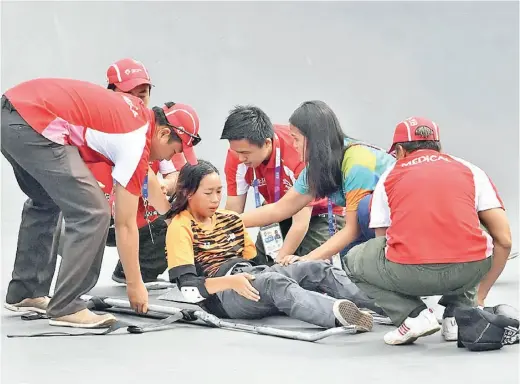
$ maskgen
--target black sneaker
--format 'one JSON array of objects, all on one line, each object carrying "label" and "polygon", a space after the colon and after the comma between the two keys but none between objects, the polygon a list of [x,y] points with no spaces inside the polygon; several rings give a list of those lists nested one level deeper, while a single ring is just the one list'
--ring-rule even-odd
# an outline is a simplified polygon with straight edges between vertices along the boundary
[{"label": "black sneaker", "polygon": [[[118,283],[125,284],[126,284],[126,278],[122,267],[118,264],[115,269],[112,275],[112,280]],[[147,283],[158,282],[158,276],[154,276],[143,274],[142,273],[142,278],[144,283],[146,284]]]}]

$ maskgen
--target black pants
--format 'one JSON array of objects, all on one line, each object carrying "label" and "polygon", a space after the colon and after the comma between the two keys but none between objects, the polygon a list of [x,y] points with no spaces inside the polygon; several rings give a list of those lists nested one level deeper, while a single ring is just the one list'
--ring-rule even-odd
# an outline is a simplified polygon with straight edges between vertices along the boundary
[{"label": "black pants", "polygon": [[[167,266],[165,251],[165,243],[167,227],[166,223],[162,219],[158,219],[150,223],[150,228],[147,225],[139,229],[139,260],[142,278],[144,282],[156,280],[158,276],[166,270]],[[117,276],[124,276],[123,269],[121,261],[119,260],[114,272]],[[113,236],[113,243],[115,246],[115,230],[111,237]],[[152,236],[150,234],[150,230],[151,228]],[[109,231],[112,232],[113,228]]]}]

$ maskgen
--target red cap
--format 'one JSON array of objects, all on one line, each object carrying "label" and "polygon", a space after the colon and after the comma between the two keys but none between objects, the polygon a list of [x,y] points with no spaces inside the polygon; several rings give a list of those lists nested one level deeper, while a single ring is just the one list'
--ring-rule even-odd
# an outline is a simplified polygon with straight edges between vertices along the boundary
[{"label": "red cap", "polygon": [[[436,123],[428,119],[420,117],[410,117],[398,123],[395,129],[392,145],[389,152],[393,151],[396,143],[418,141],[434,140],[437,141],[439,140],[439,129]],[[416,134],[416,130],[420,127],[426,127],[432,129],[432,134],[426,137],[422,136]]]},{"label": "red cap", "polygon": [[128,92],[140,85],[145,84],[151,85],[151,80],[147,70],[143,64],[131,58],[126,58],[115,62],[107,69],[107,75],[108,83],[115,85],[124,92]]},{"label": "red cap", "polygon": [[179,136],[182,142],[183,150],[183,154],[187,162],[195,166],[198,162],[193,147],[201,141],[199,134],[199,119],[197,113],[191,106],[184,104],[177,103],[169,108],[166,106],[163,107],[167,120],[175,129],[176,134]]}]

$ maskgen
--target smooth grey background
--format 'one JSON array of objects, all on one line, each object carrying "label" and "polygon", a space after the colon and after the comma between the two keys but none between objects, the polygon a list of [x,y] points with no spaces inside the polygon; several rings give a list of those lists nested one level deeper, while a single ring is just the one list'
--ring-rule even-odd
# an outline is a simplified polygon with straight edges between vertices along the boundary
[{"label": "smooth grey background", "polygon": [[[130,56],[145,63],[156,86],[152,91],[152,105],[171,100],[192,104],[200,114],[202,141],[196,153],[222,169],[228,144],[218,139],[227,113],[235,104],[253,103],[264,109],[274,122],[283,123],[303,100],[323,99],[336,111],[346,134],[386,147],[390,144],[395,123],[411,115],[424,115],[439,123],[444,150],[481,166],[491,176],[506,204],[514,236],[514,249],[518,250],[519,125],[518,70],[518,2],[29,2],[1,2],[1,91],[33,77],[72,77],[105,85],[106,68],[115,60]],[[2,377],[5,383],[68,382],[86,383],[93,379],[108,382],[169,381],[197,374],[207,377],[228,359],[245,359],[248,354],[260,365],[275,364],[267,370],[225,369],[218,382],[309,382],[326,377],[329,383],[362,378],[371,382],[435,382],[459,377],[457,363],[467,364],[463,378],[476,383],[495,378],[492,369],[504,374],[503,384],[518,382],[518,373],[508,365],[516,366],[517,349],[486,354],[468,354],[441,343],[438,334],[414,347],[393,349],[384,346],[381,332],[363,344],[361,336],[328,345],[311,345],[214,330],[180,331],[150,335],[81,339],[2,339]],[[24,194],[19,191],[8,163],[2,157],[1,215],[2,225],[2,296],[10,276]],[[518,301],[518,261],[510,262],[492,298],[514,304]],[[110,249],[106,256],[100,286],[110,285],[109,276],[118,256]],[[106,378],[90,378],[86,366],[99,366]],[[26,326],[10,316],[10,330]],[[144,365],[153,362],[155,368],[150,372]],[[202,361],[193,362],[200,353]],[[347,368],[355,362],[357,369]]]}]

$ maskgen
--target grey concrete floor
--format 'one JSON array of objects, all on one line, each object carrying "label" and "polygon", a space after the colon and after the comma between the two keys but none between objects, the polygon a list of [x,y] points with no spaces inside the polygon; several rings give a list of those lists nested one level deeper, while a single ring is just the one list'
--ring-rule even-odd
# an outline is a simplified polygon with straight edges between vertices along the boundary
[{"label": "grey concrete floor", "polygon": [[[213,162],[222,172],[228,143],[218,140],[227,112],[236,104],[254,103],[264,109],[275,122],[284,123],[302,100],[323,99],[336,111],[345,133],[381,146],[388,146],[396,122],[416,113],[434,119],[440,126],[444,150],[481,166],[494,181],[505,202],[513,230],[514,248],[518,252],[519,168],[518,133],[519,2],[147,2],[28,2],[2,1],[1,6],[1,91],[33,77],[69,77],[83,79],[104,85],[106,68],[115,60],[129,56],[145,62],[155,85],[150,100],[155,106],[170,100],[192,104],[199,112],[203,140],[197,148],[198,155]],[[341,383],[359,381],[370,383],[518,383],[518,345],[487,353],[471,353],[441,341],[438,333],[407,347],[389,347],[381,339],[389,327],[379,326],[370,334],[330,338],[313,344],[242,333],[182,325],[168,331],[139,335],[119,335],[100,337],[6,339],[5,334],[49,329],[44,322],[22,322],[17,315],[1,312],[1,380],[5,384],[70,383],[168,383],[180,381],[238,383]],[[19,191],[8,163],[1,158],[1,247],[0,294],[3,299],[12,268],[21,209],[25,196]],[[513,260],[490,295],[489,304],[508,303],[518,306],[518,260]],[[96,293],[124,294],[123,290],[113,288],[110,277],[117,255],[108,249]],[[284,318],[272,318],[267,323],[295,327],[307,327]],[[250,197],[247,208],[255,206]]]},{"label": "grey concrete floor", "polygon": [[[476,353],[457,348],[455,343],[444,342],[439,333],[419,340],[412,346],[386,346],[382,339],[385,332],[393,328],[389,326],[377,325],[372,333],[336,336],[313,343],[289,340],[235,331],[216,329],[178,323],[171,329],[139,335],[120,333],[104,336],[35,338],[7,338],[6,334],[13,334],[56,331],[60,329],[48,326],[45,320],[25,322],[17,315],[2,309],[1,344],[1,379],[3,384],[74,383],[80,384],[100,380],[104,383],[159,383],[186,381],[201,383],[212,381],[227,383],[315,383],[319,380],[329,383],[343,383],[350,380],[362,380],[368,383],[411,383],[417,380],[425,384],[458,382],[481,383],[497,382],[499,375],[501,384],[519,383],[519,345],[505,347],[498,351]],[[519,297],[518,258],[508,263],[506,270],[490,294],[488,304],[508,303],[518,307]],[[92,294],[125,298],[125,289],[110,280],[110,275],[117,260],[116,254],[110,248],[105,258],[101,278]],[[312,332],[313,326],[284,317],[272,317],[255,323]],[[156,299],[160,291],[151,292],[151,301],[164,306],[176,304]],[[442,307],[435,307],[438,315],[442,314]],[[426,301],[435,306],[435,297]]]}]

